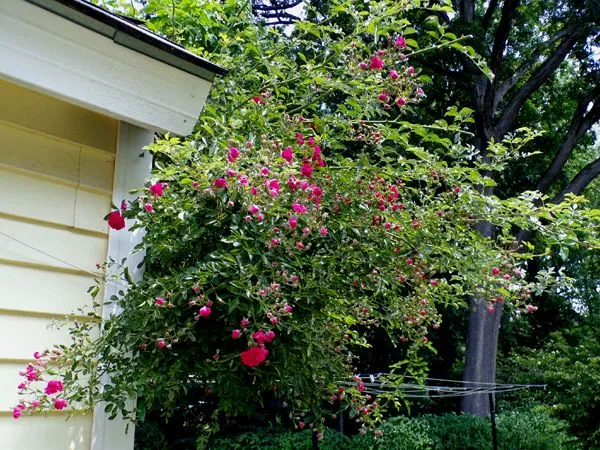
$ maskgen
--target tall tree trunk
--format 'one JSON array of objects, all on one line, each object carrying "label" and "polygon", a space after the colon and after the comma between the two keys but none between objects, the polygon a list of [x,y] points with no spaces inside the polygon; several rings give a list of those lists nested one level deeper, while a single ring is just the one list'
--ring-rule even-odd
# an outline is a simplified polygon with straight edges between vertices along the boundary
[{"label": "tall tree trunk", "polygon": [[[489,312],[487,299],[477,296],[471,296],[468,301],[469,313],[467,336],[467,349],[463,374],[463,380],[469,382],[465,387],[485,387],[484,383],[495,383],[496,377],[496,366],[497,344],[503,307],[502,303],[496,303],[493,312]],[[489,397],[486,393],[468,395],[463,398],[461,405],[462,412],[486,417],[490,413]],[[487,222],[476,227],[484,237],[493,238],[494,233],[493,226]]]}]

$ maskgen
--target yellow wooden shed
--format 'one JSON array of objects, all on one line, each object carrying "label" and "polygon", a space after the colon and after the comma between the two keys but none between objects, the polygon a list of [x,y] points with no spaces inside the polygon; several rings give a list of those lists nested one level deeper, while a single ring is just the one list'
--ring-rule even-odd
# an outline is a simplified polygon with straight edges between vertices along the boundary
[{"label": "yellow wooden shed", "polygon": [[[122,421],[108,421],[101,404],[66,421],[62,411],[13,420],[10,408],[18,402],[16,387],[20,380],[18,371],[31,360],[33,353],[55,343],[67,342],[67,335],[48,326],[55,319],[71,315],[79,308],[92,302],[86,291],[93,284],[98,262],[126,257],[140,239],[139,234],[109,230],[103,218],[112,205],[131,198],[128,192],[143,185],[151,167],[151,157],[142,148],[152,141],[154,132],[188,135],[192,130],[206,100],[215,75],[224,74],[225,70],[130,22],[82,0],[0,0],[0,449],[5,450],[132,450],[133,434]],[[130,260],[130,271],[138,278],[137,260]],[[103,295],[107,299],[115,292],[108,284]],[[101,312],[104,317],[114,313],[107,307]]]}]

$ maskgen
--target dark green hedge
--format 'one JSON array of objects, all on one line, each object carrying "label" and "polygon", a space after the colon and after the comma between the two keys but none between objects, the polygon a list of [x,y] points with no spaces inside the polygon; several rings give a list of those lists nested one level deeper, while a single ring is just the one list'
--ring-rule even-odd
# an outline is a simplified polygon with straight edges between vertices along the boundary
[{"label": "dark green hedge", "polygon": [[[464,415],[447,414],[437,416],[428,415],[411,418],[407,417],[394,417],[381,427],[382,438],[374,439],[373,434],[346,436],[328,429],[319,445],[320,450],[492,450],[490,419]],[[213,436],[207,446],[200,444],[196,447],[194,436],[179,437],[176,442],[168,442],[158,427],[146,424],[136,427],[136,450],[193,450],[205,448],[212,450],[312,450],[311,433],[308,429],[300,432],[289,431],[259,430],[232,435]],[[566,423],[551,417],[542,408],[530,408],[525,410],[506,411],[498,414],[497,423],[499,450],[576,450],[582,448],[581,443],[574,437],[568,434]]]},{"label": "dark green hedge", "polygon": [[[339,433],[328,431],[318,447],[322,450],[367,450],[374,449],[397,450],[485,450],[492,449],[490,419],[463,415],[447,414],[440,416],[423,416],[414,418],[400,417],[393,418],[381,427],[383,437],[375,440],[372,435],[343,436]],[[574,450],[581,447],[575,438],[567,434],[565,423],[549,416],[541,410],[529,410],[500,413],[497,419],[499,450]],[[213,450],[311,450],[311,432],[305,430],[301,432],[254,432],[213,439],[207,448]]]}]

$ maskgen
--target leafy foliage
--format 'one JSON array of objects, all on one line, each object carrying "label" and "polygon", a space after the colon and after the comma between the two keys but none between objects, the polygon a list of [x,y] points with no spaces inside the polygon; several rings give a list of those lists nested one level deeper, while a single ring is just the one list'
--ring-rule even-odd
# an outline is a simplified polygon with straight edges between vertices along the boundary
[{"label": "leafy foliage", "polygon": [[[376,449],[397,450],[427,450],[431,449],[448,450],[481,450],[492,449],[490,419],[466,415],[447,414],[438,416],[431,415],[411,418],[405,417],[396,417],[390,420],[381,427],[382,437],[374,441],[372,434],[347,437],[335,432],[326,433],[318,448],[324,449],[347,448],[358,450]],[[567,433],[565,422],[551,418],[548,414],[534,408],[504,412],[498,416],[498,438],[499,450],[563,450],[580,448],[578,441]],[[293,433],[289,432],[269,433],[259,431],[211,440],[210,448],[215,450],[252,449],[276,449],[281,450],[310,449],[311,437],[309,432]]]},{"label": "leafy foliage", "polygon": [[[490,145],[485,159],[464,141],[470,110],[450,108],[444,118],[425,124],[410,120],[414,106],[424,101],[423,76],[406,62],[415,55],[447,46],[460,46],[461,39],[446,34],[440,25],[434,46],[420,49],[408,36],[415,31],[402,14],[409,5],[399,2],[335,3],[332,14],[344,17],[345,28],[328,24],[300,23],[292,36],[255,26],[237,2],[179,2],[180,10],[157,0],[145,4],[151,26],[233,68],[231,76],[217,82],[193,138],[184,140],[167,136],[150,146],[157,167],[137,200],[120,207],[131,232],[143,228],[144,278],[133,285],[124,261],[109,261],[109,281],[127,287],[112,300],[121,312],[104,323],[98,339],[96,322],[75,323],[70,330],[76,344],[48,353],[56,364],[39,368],[39,379],[65,369],[65,396],[72,404],[90,406],[104,400],[109,415],[142,418],[149,407],[169,416],[191,390],[202,392],[202,403],[214,403],[214,415],[208,413],[198,421],[208,430],[219,412],[231,417],[250,414],[271,398],[286,408],[279,420],[322,429],[324,416],[346,410],[359,425],[380,422],[386,409],[400,407],[403,395],[394,389],[404,374],[424,375],[421,353],[430,347],[428,331],[439,326],[438,307],[461,307],[467,294],[485,299],[478,307],[493,309],[502,302],[516,315],[536,309],[528,303],[532,292],[541,292],[561,277],[550,268],[531,281],[523,277],[524,262],[536,255],[534,246],[524,253],[516,248],[512,232],[517,228],[537,230],[544,240],[544,252],[593,241],[595,215],[577,207],[582,199],[574,196],[557,206],[533,191],[508,200],[483,194],[485,187],[495,185],[491,175],[521,156],[521,148],[537,135],[526,128]],[[374,398],[357,375],[359,349],[369,347],[372,330],[383,331],[390,343],[403,349],[403,359],[389,362],[389,390]],[[473,227],[480,222],[492,223],[499,232],[493,239],[482,236]],[[30,384],[22,393],[38,396],[49,408],[53,399]],[[218,41],[197,37],[218,35]],[[23,408],[33,409],[24,399]]]}]

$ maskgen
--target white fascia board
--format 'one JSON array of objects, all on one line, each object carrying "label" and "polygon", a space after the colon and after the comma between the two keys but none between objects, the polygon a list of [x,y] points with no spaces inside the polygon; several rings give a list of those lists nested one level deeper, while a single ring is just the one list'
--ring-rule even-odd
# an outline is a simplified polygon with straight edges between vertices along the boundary
[{"label": "white fascia board", "polygon": [[186,72],[117,44],[111,39],[22,0],[0,0],[0,77],[107,115],[151,130],[182,135],[190,134],[202,110],[211,87],[210,82]]},{"label": "white fascia board", "polygon": [[[115,165],[115,171],[112,203],[119,206],[122,200],[135,201],[138,196],[129,192],[142,187],[151,171],[152,159],[149,151],[143,149],[153,141],[153,132],[127,123],[121,122],[119,128],[119,134]],[[91,450],[134,450],[134,424],[118,416],[113,420],[109,420],[109,415],[104,410],[105,404],[99,403],[94,409]],[[132,255],[133,248],[142,241],[144,230],[139,228],[133,232],[127,230],[134,224],[133,219],[127,219],[126,228],[121,230],[110,229],[108,243],[108,259],[114,260],[119,268],[123,259],[127,257],[126,264],[133,282],[141,280],[144,269],[137,266],[143,260],[145,253],[140,251]],[[119,296],[119,291],[127,291],[127,285],[110,280],[113,276],[118,276],[120,269],[114,266],[109,269],[108,280],[104,287],[104,302],[108,302],[113,295]],[[120,312],[112,302],[110,305],[103,305],[102,311],[103,321]],[[110,378],[106,376],[100,381],[104,384],[110,383]],[[135,405],[135,398],[126,406],[132,409]]]}]

